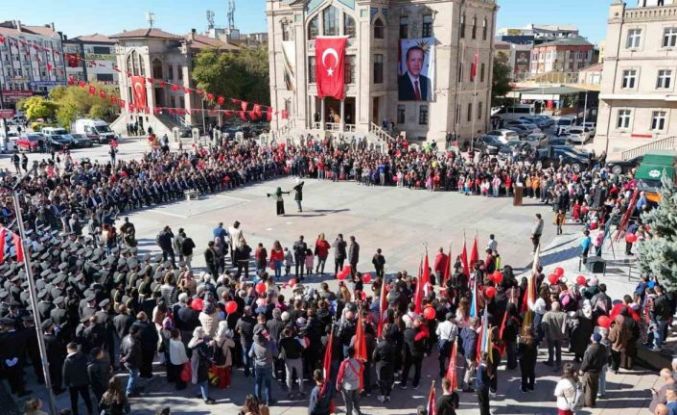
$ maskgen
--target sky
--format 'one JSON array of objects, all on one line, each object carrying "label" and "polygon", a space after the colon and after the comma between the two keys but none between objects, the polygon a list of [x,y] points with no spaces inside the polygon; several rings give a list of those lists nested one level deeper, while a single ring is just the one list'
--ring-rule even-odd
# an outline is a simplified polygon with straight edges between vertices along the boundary
[{"label": "sky", "polygon": [[[203,33],[207,27],[206,10],[215,11],[215,22],[217,26],[226,26],[227,0],[23,0],[0,0],[0,21],[19,19],[25,24],[36,25],[54,22],[57,28],[70,38],[94,33],[111,34],[118,33],[125,29],[129,30],[148,26],[145,13],[151,10],[155,15],[155,26],[176,34],[186,34],[192,27]],[[551,24],[575,24],[579,27],[580,33],[594,43],[604,40],[608,7],[611,0],[498,0],[499,6],[497,27],[521,27],[530,23]],[[236,0],[235,23],[242,33],[266,31],[265,0]]]}]

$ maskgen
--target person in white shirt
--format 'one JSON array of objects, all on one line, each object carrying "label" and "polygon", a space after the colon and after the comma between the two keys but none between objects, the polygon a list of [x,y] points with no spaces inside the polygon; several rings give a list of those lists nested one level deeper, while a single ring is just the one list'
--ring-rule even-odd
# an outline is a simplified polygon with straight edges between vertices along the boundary
[{"label": "person in white shirt", "polygon": [[228,235],[230,239],[229,243],[230,247],[231,260],[234,265],[234,253],[236,248],[239,241],[244,240],[243,230],[240,226],[240,221],[235,221],[232,226],[228,228]]},{"label": "person in white shirt", "polygon": [[557,404],[558,414],[573,415],[576,398],[576,385],[578,381],[572,364],[568,363],[564,365],[562,377],[557,383],[554,391],[554,395],[557,399]]},{"label": "person in white shirt", "polygon": [[439,369],[440,377],[444,377],[447,369],[447,361],[450,357],[451,351],[454,341],[457,341],[458,333],[458,328],[454,322],[454,314],[451,312],[447,312],[445,321],[439,324],[436,330],[436,334],[438,338],[439,358]]},{"label": "person in white shirt", "polygon": [[490,249],[492,252],[497,253],[497,246],[498,244],[496,240],[495,241],[495,236],[494,234],[490,234],[489,236],[489,240],[487,244],[487,249]]}]

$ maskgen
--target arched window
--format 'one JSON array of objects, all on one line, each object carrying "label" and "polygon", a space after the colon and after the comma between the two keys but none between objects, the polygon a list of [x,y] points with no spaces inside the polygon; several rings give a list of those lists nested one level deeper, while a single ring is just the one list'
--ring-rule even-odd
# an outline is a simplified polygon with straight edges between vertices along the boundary
[{"label": "arched window", "polygon": [[466,13],[462,14],[460,20],[460,24],[459,28],[460,38],[465,38],[465,28],[466,18],[465,14]]},{"label": "arched window", "polygon": [[483,18],[482,31],[482,40],[487,41],[488,23],[486,18]]},{"label": "arched window", "polygon": [[477,18],[475,17],[473,17],[472,21],[472,25],[471,34],[472,39],[476,39],[477,27]]},{"label": "arched window", "polygon": [[383,22],[380,18],[377,18],[374,22],[374,38],[377,39],[384,39],[384,35],[385,29]]},{"label": "arched window", "polygon": [[127,71],[134,75],[138,75],[145,76],[146,73],[143,58],[136,50],[132,50],[130,54],[128,55],[127,60]]},{"label": "arched window", "polygon": [[162,62],[158,59],[157,58],[153,60],[152,65],[152,74],[153,78],[158,79],[164,79],[162,67]]},{"label": "arched window", "polygon": [[346,14],[344,14],[344,22],[343,33],[344,35],[349,37],[350,38],[354,38],[355,36],[355,21],[350,15]]},{"label": "arched window", "polygon": [[308,25],[308,39],[310,40],[316,38],[319,34],[319,18],[317,15],[311,19]]},{"label": "arched window", "polygon": [[338,25],[339,17],[339,13],[337,8],[333,6],[329,6],[322,11],[323,19],[323,35],[328,36],[334,36],[339,35],[339,23]]}]

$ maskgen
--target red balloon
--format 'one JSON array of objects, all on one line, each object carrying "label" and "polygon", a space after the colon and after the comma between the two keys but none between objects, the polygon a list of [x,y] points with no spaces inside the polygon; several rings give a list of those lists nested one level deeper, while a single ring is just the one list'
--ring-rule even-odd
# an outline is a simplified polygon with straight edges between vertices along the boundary
[{"label": "red balloon", "polygon": [[554,271],[554,274],[558,276],[558,277],[562,277],[564,274],[564,269],[561,267],[556,267]]},{"label": "red balloon", "polygon": [[347,274],[346,274],[341,271],[337,275],[337,279],[340,280],[345,280],[347,276]]},{"label": "red balloon", "polygon": [[496,293],[496,288],[491,286],[489,287],[487,287],[484,291],[485,296],[490,299],[495,297]]},{"label": "red balloon", "polygon": [[225,307],[226,311],[228,314],[232,314],[236,312],[238,307],[236,302],[232,300],[227,302]]},{"label": "red balloon", "polygon": [[549,281],[551,285],[553,285],[557,284],[560,278],[561,277],[556,274],[550,274],[548,277],[548,281]]},{"label": "red balloon", "polygon": [[364,274],[363,273],[362,279],[363,283],[367,284],[371,282],[371,278],[372,278],[370,274],[368,273]]},{"label": "red balloon", "polygon": [[585,276],[581,275],[579,275],[576,279],[576,283],[581,286],[586,285],[586,280]]},{"label": "red balloon", "polygon": [[636,242],[638,238],[636,234],[626,234],[625,239],[627,243],[634,243]]},{"label": "red balloon", "polygon": [[599,316],[597,322],[598,326],[600,326],[604,328],[609,328],[611,324],[611,320],[608,316],[604,315],[600,315],[602,316]]},{"label": "red balloon", "polygon": [[503,279],[503,274],[499,271],[495,271],[492,275],[491,279],[496,285],[501,284],[501,283]]},{"label": "red balloon", "polygon": [[430,320],[434,320],[436,316],[436,312],[434,308],[429,306],[423,310],[423,315],[425,319]]},{"label": "red balloon", "polygon": [[260,282],[256,284],[255,289],[258,294],[265,294],[266,290],[267,291],[265,283],[261,282]]}]

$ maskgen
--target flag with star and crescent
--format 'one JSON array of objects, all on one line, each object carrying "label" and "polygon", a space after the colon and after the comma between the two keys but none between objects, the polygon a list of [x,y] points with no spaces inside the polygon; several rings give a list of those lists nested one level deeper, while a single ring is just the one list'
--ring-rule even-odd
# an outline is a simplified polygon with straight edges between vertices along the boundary
[{"label": "flag with star and crescent", "polygon": [[344,71],[345,51],[347,41],[347,37],[317,37],[315,40],[317,93],[318,97],[329,97],[341,100],[345,97]]}]

